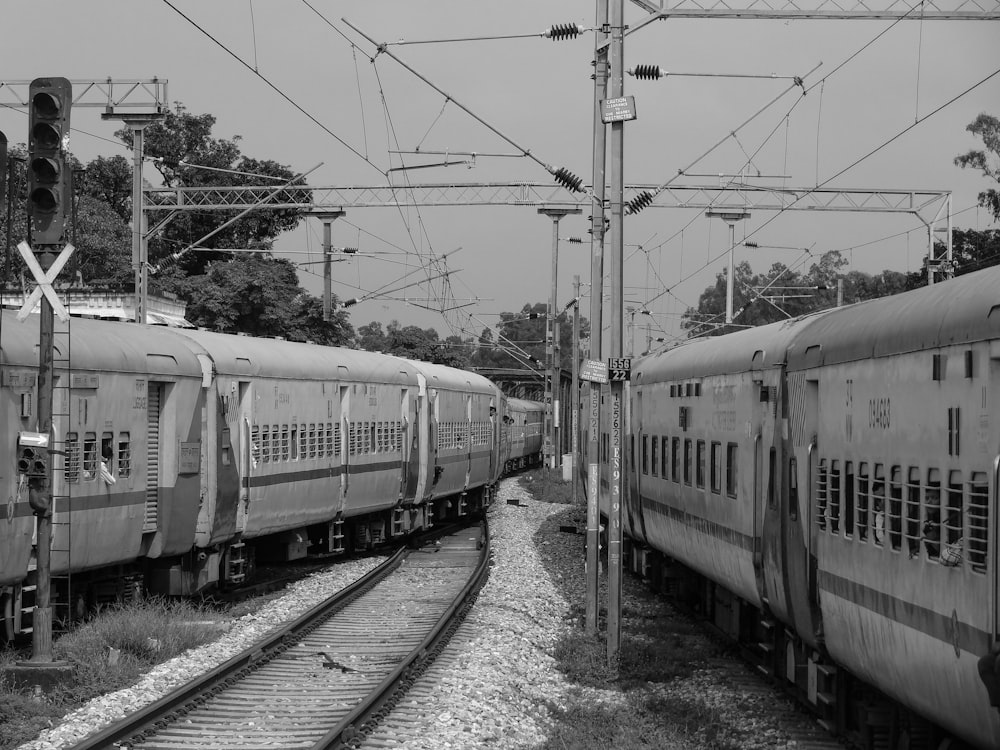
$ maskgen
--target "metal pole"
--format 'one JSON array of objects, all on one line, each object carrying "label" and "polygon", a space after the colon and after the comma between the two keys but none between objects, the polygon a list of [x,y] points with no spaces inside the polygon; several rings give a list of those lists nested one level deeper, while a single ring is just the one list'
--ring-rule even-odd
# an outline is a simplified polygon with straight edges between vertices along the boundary
[{"label": "metal pole", "polygon": [[323,272],[324,289],[323,302],[323,318],[327,323],[331,319],[332,301],[332,271],[331,267],[332,227],[332,221],[323,220],[323,255],[324,259]]},{"label": "metal pole", "polygon": [[[623,434],[623,399],[624,385],[622,381],[613,381],[611,385],[611,410],[609,422],[611,449],[608,551],[609,591],[607,639],[608,663],[612,669],[617,669],[619,661],[621,620],[622,566],[622,501],[626,467]],[[610,194],[608,198],[610,211],[611,299],[610,307],[611,319],[610,333],[612,358],[622,358],[623,320],[623,204],[624,200],[623,159],[624,122],[619,120],[611,123],[610,156]],[[624,97],[623,61],[624,0],[613,0],[610,9],[610,29],[611,33],[609,99]]]},{"label": "metal pole", "polygon": [[735,225],[735,222],[727,222],[730,230],[730,244],[728,254],[727,281],[726,312],[725,322],[730,325],[733,321],[734,272]]},{"label": "metal pole", "polygon": [[579,344],[580,330],[579,311],[580,289],[580,275],[574,275],[573,282],[574,291],[573,314],[572,343],[572,380],[570,405],[571,403],[571,480],[572,500],[573,506],[578,503],[578,482],[577,470],[580,465],[579,436],[580,394],[579,381]]},{"label": "metal pole", "polygon": [[558,468],[559,462],[555,411],[557,390],[559,386],[558,380],[559,364],[556,360],[555,319],[557,311],[558,259],[558,228],[560,219],[567,214],[582,214],[582,207],[545,206],[537,209],[537,213],[548,216],[552,219],[553,234],[552,243],[552,264],[551,289],[546,318],[546,368],[548,384],[545,390],[545,414],[543,455],[549,456],[546,460],[548,468]]},{"label": "metal pole", "polygon": [[144,218],[142,189],[143,177],[143,130],[145,125],[141,123],[133,123],[133,181],[132,202],[133,226],[132,259],[135,276],[135,322],[145,325],[148,301],[147,272],[147,246],[144,240]]},{"label": "metal pole", "polygon": [[[607,40],[608,0],[597,0],[595,30],[594,90],[593,180],[594,200],[592,207],[591,236],[590,359],[602,360],[603,292],[603,274],[605,222],[604,214],[606,129],[602,119],[602,101],[606,95],[608,68]],[[589,382],[589,393],[587,459],[587,512],[585,633],[596,636],[598,630],[598,603],[600,552],[600,413],[601,387],[599,383]]]}]

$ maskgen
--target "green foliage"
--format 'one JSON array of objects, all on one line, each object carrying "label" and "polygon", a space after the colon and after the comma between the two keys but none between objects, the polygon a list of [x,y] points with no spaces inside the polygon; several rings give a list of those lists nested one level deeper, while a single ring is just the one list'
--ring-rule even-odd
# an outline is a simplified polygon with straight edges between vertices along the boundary
[{"label": "green foliage", "polygon": [[[306,184],[291,169],[272,160],[260,160],[243,155],[239,147],[240,135],[229,139],[212,138],[215,117],[209,114],[192,115],[179,102],[173,111],[145,129],[143,145],[145,156],[153,160],[167,187],[254,186],[279,187],[286,182],[301,186]],[[185,212],[177,215],[149,243],[149,260],[155,265],[178,251],[197,243],[206,248],[243,248],[258,247],[268,243],[281,233],[296,227],[301,217],[297,209],[261,209],[252,212],[203,242],[203,238],[222,224],[238,215],[238,211]],[[186,275],[204,275],[210,262],[228,257],[225,253],[188,252],[177,261]],[[307,203],[312,199],[309,190],[290,189],[275,196],[274,201]],[[131,149],[133,136],[131,129],[123,128],[115,134]],[[176,293],[182,290],[165,288]]]},{"label": "green foliage", "polygon": [[[525,369],[528,355],[544,364],[546,360],[546,320],[548,303],[525,304],[519,313],[503,312],[500,316],[500,323],[495,337],[493,329],[485,328],[479,338],[477,351],[472,363],[481,367]],[[572,312],[563,310],[555,317],[559,327],[560,362],[563,369],[572,369],[573,337]],[[580,341],[589,339],[590,331],[589,320],[580,316]],[[579,355],[586,356],[582,350]]]},{"label": "green foliage", "polygon": [[[68,661],[73,667],[72,679],[52,692],[38,698],[14,690],[0,679],[0,750],[8,750],[34,738],[40,731],[57,722],[69,711],[92,698],[133,684],[154,665],[168,660],[187,650],[214,640],[222,631],[223,617],[217,613],[197,607],[189,602],[151,599],[136,603],[108,608],[92,620],[60,638],[53,645],[54,659]],[[0,657],[0,671],[14,659],[8,652]],[[108,659],[112,648],[117,652],[117,664]]]},{"label": "green foliage", "polygon": [[[963,168],[967,167],[981,170],[984,176],[1000,183],[1000,164],[997,160],[1000,155],[1000,119],[982,112],[974,121],[967,126],[966,130],[981,138],[986,148],[985,150],[972,149],[954,159],[955,164]],[[1000,221],[1000,192],[993,188],[988,188],[979,194],[979,204],[990,210],[995,221]]]},{"label": "green foliage", "polygon": [[333,313],[329,322],[323,321],[321,301],[307,294],[298,286],[298,278],[294,265],[285,259],[276,259],[257,253],[209,263],[205,276],[186,280],[190,294],[195,300],[189,303],[187,317],[194,324],[227,333],[243,332],[258,336],[282,336],[295,341],[309,341],[330,345],[345,345],[353,338],[353,331],[342,309]]},{"label": "green foliage", "polygon": [[456,336],[451,336],[443,342],[434,328],[422,329],[416,326],[403,326],[394,319],[383,332],[381,323],[374,321],[358,329],[356,341],[358,348],[369,351],[385,353],[406,358],[463,368],[467,366],[471,344]]}]

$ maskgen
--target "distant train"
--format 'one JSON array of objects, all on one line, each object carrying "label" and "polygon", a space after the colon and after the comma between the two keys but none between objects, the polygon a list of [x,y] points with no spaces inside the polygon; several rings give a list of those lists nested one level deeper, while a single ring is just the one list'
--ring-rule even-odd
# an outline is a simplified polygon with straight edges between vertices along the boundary
[{"label": "distant train", "polygon": [[761,669],[792,686],[833,726],[875,747],[952,748],[958,740],[980,748],[1000,748],[1000,662],[995,657],[1000,639],[1000,509],[1000,268],[995,267],[918,290],[727,335],[697,340],[634,362],[629,393],[630,486],[626,488],[622,525],[631,542],[630,565],[693,597],[723,630],[754,644]]},{"label": "distant train", "polygon": [[[171,595],[189,595],[248,581],[258,560],[283,560],[362,549],[484,508],[505,468],[540,462],[540,404],[507,398],[491,381],[467,371],[363,351],[197,331],[74,318],[54,335],[55,372],[50,452],[54,473],[51,560],[54,615],[59,618],[142,590]],[[6,510],[0,524],[0,637],[11,638],[29,626],[35,586],[35,519],[28,499],[29,470],[17,462],[20,442],[37,440],[38,318],[21,323],[7,310],[0,319],[0,445],[0,478]]]}]

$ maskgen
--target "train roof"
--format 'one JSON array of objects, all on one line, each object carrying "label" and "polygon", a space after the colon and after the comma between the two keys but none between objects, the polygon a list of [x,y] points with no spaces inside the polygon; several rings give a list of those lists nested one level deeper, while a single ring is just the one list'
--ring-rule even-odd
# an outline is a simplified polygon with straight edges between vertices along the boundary
[{"label": "train roof", "polygon": [[439,364],[400,358],[398,359],[412,366],[424,375],[428,387],[452,390],[464,390],[471,389],[481,392],[488,392],[492,395],[497,395],[499,391],[493,382],[483,376],[473,372]]},{"label": "train roof", "polygon": [[980,341],[1000,336],[1000,267],[996,266],[900,294],[867,301],[833,310],[830,314],[814,320],[796,339],[789,351],[789,369],[802,369],[819,365],[879,357]]},{"label": "train roof", "polygon": [[523,399],[508,397],[507,402],[509,411],[527,412],[534,411],[544,411],[545,405],[540,402]]},{"label": "train roof", "polygon": [[784,365],[789,346],[799,332],[817,318],[826,315],[825,311],[819,313],[739,331],[721,336],[693,339],[669,350],[642,358],[633,364],[632,383],[637,384],[727,374]]},{"label": "train roof", "polygon": [[313,380],[362,380],[379,383],[403,383],[415,385],[417,381],[415,369],[406,362],[398,358],[366,351],[264,338],[228,334],[190,329],[170,329],[174,335],[200,347],[213,361],[217,372],[231,376],[259,376]]},{"label": "train roof", "polygon": [[[70,336],[68,344],[63,333],[68,325],[57,321],[53,345],[56,369],[62,369],[61,360],[70,359],[70,370],[114,371],[168,376],[186,375],[201,378],[201,367],[196,356],[184,342],[179,341],[164,327],[74,317],[68,323]],[[17,321],[15,311],[4,309],[0,326],[0,346],[5,364],[38,367],[39,315],[30,315],[23,321]]]}]

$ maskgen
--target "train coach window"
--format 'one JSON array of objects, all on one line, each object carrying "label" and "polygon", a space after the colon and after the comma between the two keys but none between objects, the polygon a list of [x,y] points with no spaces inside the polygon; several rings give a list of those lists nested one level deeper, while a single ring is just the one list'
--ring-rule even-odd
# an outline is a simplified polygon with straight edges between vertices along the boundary
[{"label": "train coach window", "polygon": [[112,473],[116,470],[115,459],[115,446],[113,433],[104,432],[101,437],[99,459],[104,465],[108,472]]},{"label": "train coach window", "polygon": [[693,451],[692,453],[692,440],[688,438],[684,440],[683,477],[685,485],[691,485],[692,477]]},{"label": "train coach window", "polygon": [[712,441],[710,451],[710,464],[711,486],[711,491],[716,494],[721,494],[721,488],[722,466],[721,443],[717,441]]},{"label": "train coach window", "polygon": [[816,514],[817,524],[820,529],[825,529],[827,524],[827,511],[829,500],[829,474],[827,461],[824,457],[818,460],[818,466],[815,492],[816,496]]},{"label": "train coach window", "polygon": [[291,455],[290,438],[290,433],[288,425],[281,425],[280,440],[281,440],[280,445],[281,450],[280,455],[282,461],[288,461]]},{"label": "train coach window", "polygon": [[777,468],[776,463],[776,449],[772,446],[769,450],[768,465],[767,496],[767,500],[769,508],[774,508],[776,500],[775,485],[775,480]]},{"label": "train coach window", "polygon": [[985,574],[988,545],[989,511],[988,494],[989,490],[987,476],[985,472],[974,472],[968,484],[968,542],[966,554],[972,571]]},{"label": "train coach window", "polygon": [[942,564],[950,566],[961,566],[963,557],[964,535],[963,488],[961,471],[949,471],[946,500],[946,505],[942,519],[942,546],[940,559]]},{"label": "train coach window", "polygon": [[648,436],[644,434],[641,437],[641,471],[643,475],[649,475],[649,469]]},{"label": "train coach window", "polygon": [[828,514],[829,530],[833,533],[838,533],[840,529],[842,479],[840,461],[836,460],[832,460],[830,464],[829,481],[828,485],[829,495],[829,501],[827,509]]},{"label": "train coach window", "polygon": [[78,432],[69,432],[66,437],[65,446],[65,481],[75,483],[80,481],[80,444]]},{"label": "train coach window", "polygon": [[130,436],[130,432],[122,432],[118,435],[117,468],[118,477],[129,477],[131,474],[132,450]]},{"label": "train coach window", "polygon": [[[305,429],[300,430],[298,425],[292,424],[289,433],[289,438],[286,442],[289,452],[285,459],[298,460],[300,456],[304,457],[304,445],[300,445],[300,439],[304,436]],[[302,449],[300,452],[300,446]]]},{"label": "train coach window", "polygon": [[898,551],[901,547],[902,529],[902,498],[903,494],[902,479],[902,469],[899,465],[891,467],[889,481],[889,536],[891,549]]},{"label": "train coach window", "polygon": [[871,517],[872,539],[877,546],[882,546],[884,542],[886,523],[885,507],[886,502],[884,467],[881,463],[875,463],[871,491],[872,513]]},{"label": "train coach window", "polygon": [[906,502],[906,522],[905,531],[909,553],[911,557],[919,555],[919,540],[923,537],[929,558],[937,559],[940,549],[941,527],[941,491],[940,472],[936,469],[928,470],[927,484],[924,495],[924,522],[922,528],[920,524],[920,468],[910,467],[908,475]]},{"label": "train coach window", "polygon": [[798,519],[798,502],[799,504],[798,488],[797,461],[795,457],[790,457],[788,464],[788,507],[789,517],[794,521]]},{"label": "train coach window", "polygon": [[852,537],[854,533],[855,489],[855,483],[854,466],[853,462],[845,462],[845,467],[843,479],[842,504],[842,515],[844,536]]},{"label": "train coach window", "polygon": [[669,438],[665,436],[661,440],[661,475],[664,480],[669,478],[668,474],[669,464],[668,460],[669,442]]},{"label": "train coach window", "polygon": [[96,478],[98,457],[97,450],[97,438],[95,433],[85,433],[83,445],[83,461],[82,465],[83,471],[83,479],[88,480]]},{"label": "train coach window", "polygon": [[269,463],[271,459],[271,446],[269,425],[265,424],[260,426],[260,430],[259,441],[254,441],[259,445],[260,461],[263,463]]},{"label": "train coach window", "polygon": [[736,443],[728,443],[726,447],[726,488],[728,497],[735,499],[737,497],[738,475],[738,447]]},{"label": "train coach window", "polygon": [[655,435],[651,437],[651,472],[652,476],[658,476],[658,452],[659,438]]},{"label": "train coach window", "polygon": [[680,447],[681,441],[679,437],[672,438],[671,451],[672,479],[675,482],[680,482],[681,467],[680,464]]},{"label": "train coach window", "polygon": [[704,440],[698,440],[696,446],[696,486],[700,488],[705,488],[706,459],[706,444]]},{"label": "train coach window", "polygon": [[869,510],[871,506],[870,495],[870,489],[869,466],[867,462],[861,462],[858,467],[857,480],[856,508],[857,512],[857,536],[860,541],[866,541],[868,537],[869,517]]}]

